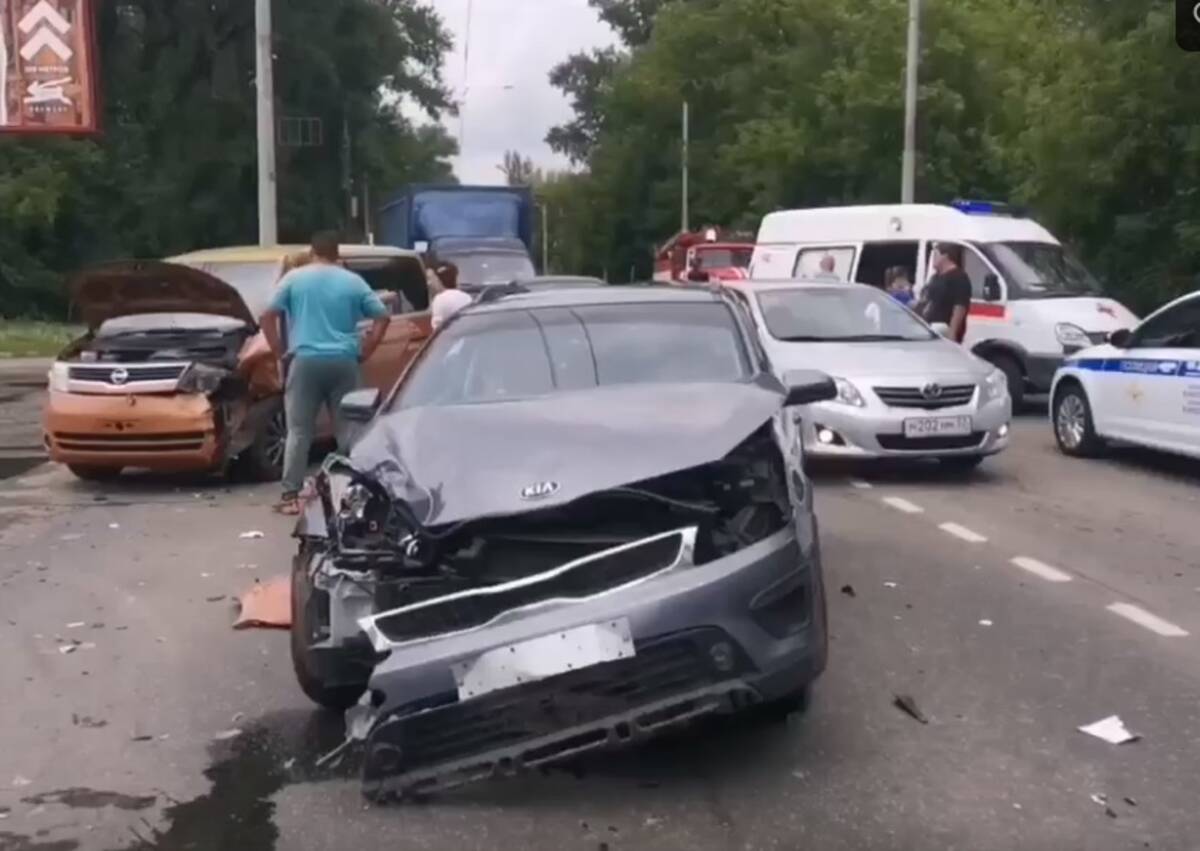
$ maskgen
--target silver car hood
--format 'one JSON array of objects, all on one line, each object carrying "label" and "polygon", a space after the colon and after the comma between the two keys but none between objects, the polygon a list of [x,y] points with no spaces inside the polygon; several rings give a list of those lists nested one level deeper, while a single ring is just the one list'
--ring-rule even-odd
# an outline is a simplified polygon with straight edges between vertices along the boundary
[{"label": "silver car hood", "polygon": [[786,343],[770,340],[764,342],[777,372],[802,369],[820,370],[836,377],[903,377],[970,376],[982,380],[991,370],[990,366],[955,343],[943,340],[903,342],[850,343]]}]

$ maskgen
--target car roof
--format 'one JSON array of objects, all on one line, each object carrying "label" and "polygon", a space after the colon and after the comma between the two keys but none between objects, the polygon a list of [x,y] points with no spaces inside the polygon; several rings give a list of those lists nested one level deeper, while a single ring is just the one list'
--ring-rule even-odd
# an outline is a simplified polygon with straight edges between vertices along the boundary
[{"label": "car roof", "polygon": [[724,299],[718,288],[685,287],[665,285],[610,285],[601,287],[563,288],[508,295],[494,301],[470,307],[471,314],[499,312],[511,310],[602,305],[664,303],[719,303]]},{"label": "car roof", "polygon": [[599,278],[587,276],[565,275],[542,275],[516,279],[516,283],[523,285],[534,285],[556,283],[580,283],[599,284],[603,285],[605,282]]},{"label": "car roof", "polygon": [[[271,262],[278,261],[291,254],[307,250],[310,246],[297,244],[296,245],[244,246],[231,246],[197,250],[169,258],[167,262],[194,264],[201,263],[235,262],[240,263]],[[417,252],[391,246],[386,246],[359,244],[342,244],[339,251],[344,257],[363,258],[377,258],[421,257]]]},{"label": "car roof", "polygon": [[802,278],[800,279],[758,279],[738,280],[735,288],[739,290],[764,291],[797,289],[810,290],[827,290],[851,287],[868,289],[881,293],[880,288],[856,282],[849,282]]}]

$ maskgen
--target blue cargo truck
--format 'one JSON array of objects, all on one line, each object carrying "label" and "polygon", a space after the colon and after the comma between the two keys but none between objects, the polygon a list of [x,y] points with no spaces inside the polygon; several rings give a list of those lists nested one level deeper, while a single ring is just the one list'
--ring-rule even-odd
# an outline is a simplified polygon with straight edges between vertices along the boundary
[{"label": "blue cargo truck", "polygon": [[381,208],[378,217],[379,242],[397,247],[427,251],[440,260],[453,262],[458,266],[463,290],[473,291],[490,284],[506,283],[536,275],[531,256],[535,204],[530,187],[434,185],[415,185],[409,187]]}]

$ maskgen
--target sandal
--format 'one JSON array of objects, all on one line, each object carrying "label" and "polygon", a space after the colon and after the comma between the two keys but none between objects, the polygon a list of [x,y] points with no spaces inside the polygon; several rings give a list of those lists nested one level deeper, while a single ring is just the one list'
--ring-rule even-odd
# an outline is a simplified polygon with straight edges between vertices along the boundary
[{"label": "sandal", "polygon": [[272,508],[277,513],[286,516],[298,516],[301,512],[301,506],[299,498],[294,496],[286,496]]}]

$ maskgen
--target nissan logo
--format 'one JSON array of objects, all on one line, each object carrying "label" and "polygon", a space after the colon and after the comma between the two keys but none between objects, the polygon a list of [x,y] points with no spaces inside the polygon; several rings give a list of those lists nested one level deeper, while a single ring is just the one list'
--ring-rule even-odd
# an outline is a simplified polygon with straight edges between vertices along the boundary
[{"label": "nissan logo", "polygon": [[551,496],[559,490],[559,483],[552,481],[545,481],[529,485],[522,489],[520,493],[521,498],[525,500],[536,500],[545,498]]},{"label": "nissan logo", "polygon": [[129,372],[124,368],[119,367],[112,370],[110,374],[110,383],[116,385],[123,385],[129,380]]},{"label": "nissan logo", "polygon": [[924,398],[928,400],[935,400],[940,399],[943,393],[943,389],[939,383],[932,382],[927,384],[921,389],[921,393]]}]

